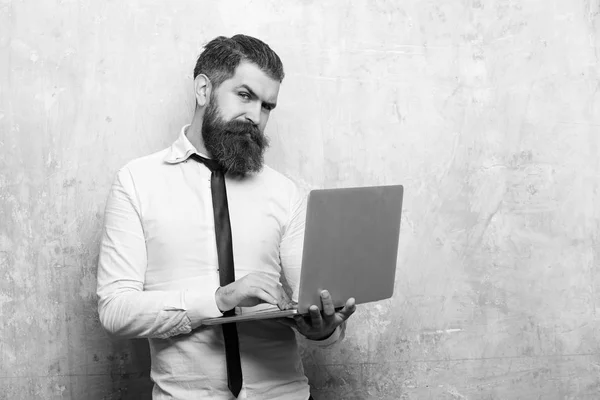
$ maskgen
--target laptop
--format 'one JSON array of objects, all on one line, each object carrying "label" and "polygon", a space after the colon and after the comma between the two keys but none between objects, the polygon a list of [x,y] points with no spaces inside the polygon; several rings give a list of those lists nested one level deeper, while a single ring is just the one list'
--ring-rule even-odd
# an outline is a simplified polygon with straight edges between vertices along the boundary
[{"label": "laptop", "polygon": [[236,308],[236,315],[227,317],[223,316],[203,320],[202,325],[215,325],[233,322],[288,317],[300,314],[307,314],[310,306],[314,304],[321,308],[320,292],[325,289],[329,291],[336,309],[342,308],[348,298],[354,297],[357,305],[389,298],[393,296],[403,196],[403,185],[379,186],[312,190],[308,196],[306,221],[298,302],[292,309],[281,310],[276,306],[269,305],[266,309],[257,310]]}]

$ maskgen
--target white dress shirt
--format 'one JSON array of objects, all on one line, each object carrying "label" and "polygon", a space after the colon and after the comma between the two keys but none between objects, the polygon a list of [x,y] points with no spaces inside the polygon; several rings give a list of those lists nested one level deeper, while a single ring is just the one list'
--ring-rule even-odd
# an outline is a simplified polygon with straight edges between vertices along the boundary
[{"label": "white dress shirt", "polygon": [[[234,399],[227,386],[225,357],[221,326],[202,326],[203,319],[221,315],[215,300],[219,279],[209,168],[189,158],[196,150],[186,137],[186,125],[172,146],[162,151],[130,162],[118,172],[107,201],[98,270],[99,317],[106,331],[121,338],[148,338],[151,352],[151,377],[154,382],[153,399]],[[292,181],[266,165],[261,172],[242,179],[226,179],[232,235],[236,280],[251,272],[261,272],[289,284],[293,299],[297,302],[305,219],[305,197]],[[310,394],[293,329],[272,320],[238,323],[238,328],[244,387],[238,399],[266,399],[306,400]],[[325,341],[311,342],[326,347],[343,336],[343,326]]]}]

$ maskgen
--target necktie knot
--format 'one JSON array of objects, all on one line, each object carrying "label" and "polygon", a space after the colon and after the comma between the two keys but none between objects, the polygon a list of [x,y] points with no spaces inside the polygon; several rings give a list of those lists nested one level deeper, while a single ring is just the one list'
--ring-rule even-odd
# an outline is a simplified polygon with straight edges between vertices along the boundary
[{"label": "necktie knot", "polygon": [[194,153],[190,155],[190,158],[194,159],[194,160],[203,164],[213,172],[224,172],[224,169],[218,161],[206,158],[199,155],[195,153]]}]

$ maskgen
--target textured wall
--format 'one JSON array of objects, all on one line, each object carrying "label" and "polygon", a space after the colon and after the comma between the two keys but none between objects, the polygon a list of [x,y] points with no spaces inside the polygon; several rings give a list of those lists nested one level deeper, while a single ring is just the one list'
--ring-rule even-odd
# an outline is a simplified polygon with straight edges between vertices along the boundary
[{"label": "textured wall", "polygon": [[94,293],[98,241],[106,195],[115,171],[128,160],[166,147],[190,118],[193,105],[191,70],[201,44],[219,34],[249,33],[266,40],[283,58],[287,71],[278,107],[268,128],[273,143],[267,161],[309,187],[404,183],[406,194],[395,298],[357,310],[343,346],[327,351],[304,350],[305,363],[318,399],[600,399],[600,271],[600,0],[477,0],[247,1],[68,1],[0,0],[0,399],[139,399],[148,393],[148,351],[143,341],[111,342],[98,325]]}]

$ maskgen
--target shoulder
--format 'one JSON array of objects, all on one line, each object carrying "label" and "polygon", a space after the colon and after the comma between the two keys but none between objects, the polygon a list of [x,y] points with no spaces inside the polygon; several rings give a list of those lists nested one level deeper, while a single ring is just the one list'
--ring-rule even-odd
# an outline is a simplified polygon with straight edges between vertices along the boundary
[{"label": "shoulder", "polygon": [[153,179],[156,181],[160,176],[164,175],[164,170],[167,164],[164,160],[168,150],[168,148],[160,151],[131,160],[119,168],[114,179],[114,185],[121,186],[128,191],[137,191],[141,188],[151,186]]},{"label": "shoulder", "polygon": [[129,172],[134,178],[140,175],[146,175],[164,167],[166,163],[165,158],[169,149],[168,148],[157,152],[144,156],[134,159],[125,164],[120,170]]}]

